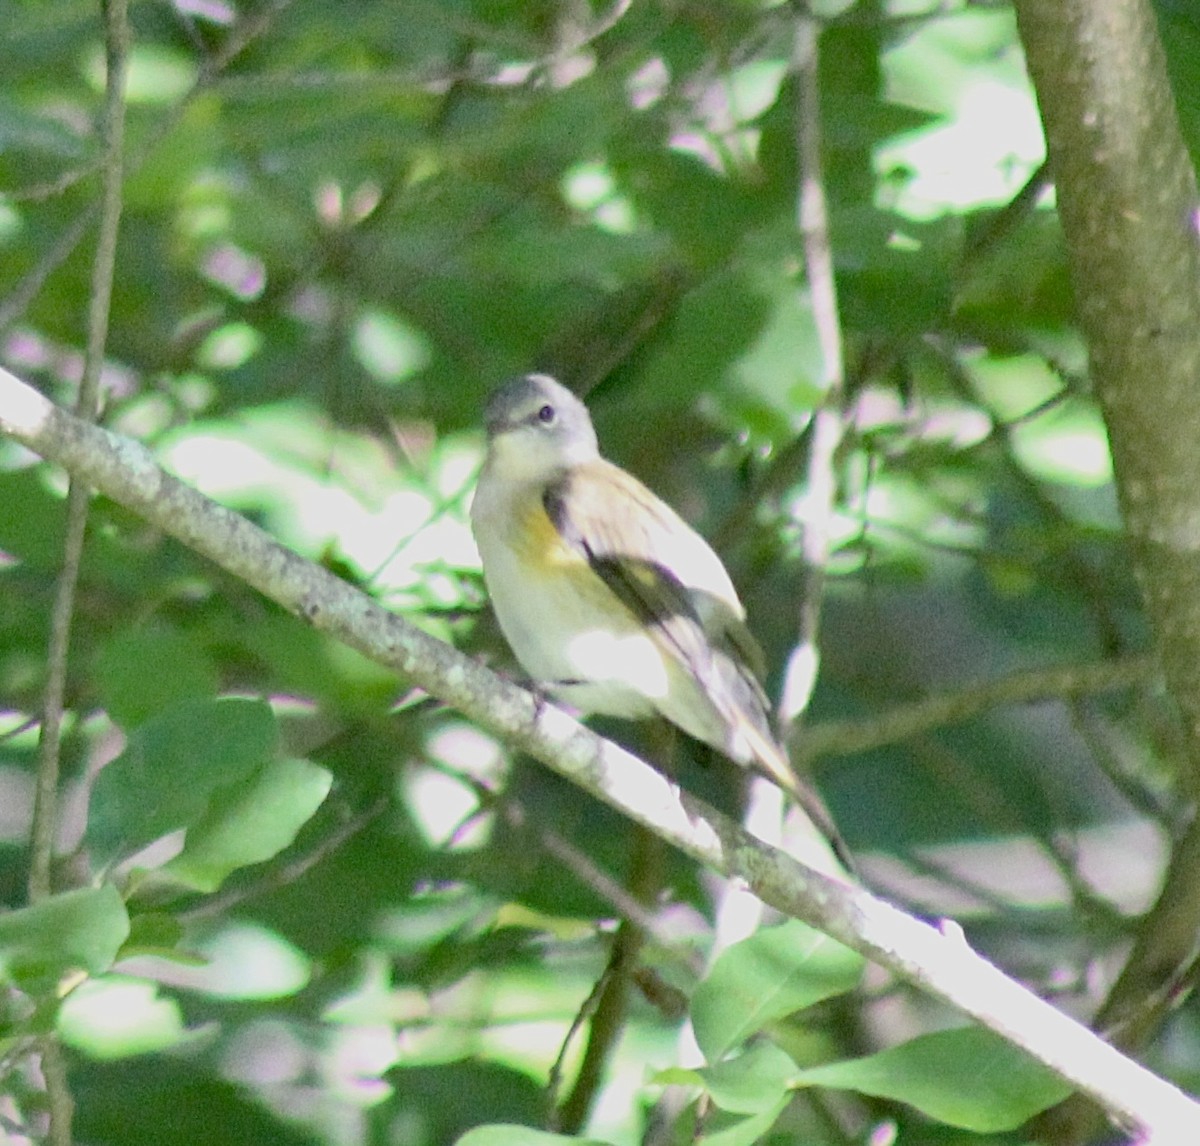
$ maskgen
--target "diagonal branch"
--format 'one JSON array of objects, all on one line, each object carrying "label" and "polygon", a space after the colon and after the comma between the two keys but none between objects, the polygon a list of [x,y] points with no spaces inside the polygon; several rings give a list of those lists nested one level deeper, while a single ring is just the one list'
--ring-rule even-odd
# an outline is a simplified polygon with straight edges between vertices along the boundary
[{"label": "diagonal branch", "polygon": [[689,795],[632,754],[591,732],[562,710],[531,695],[390,612],[332,574],[293,553],[240,515],[216,504],[161,469],[145,447],[73,417],[0,368],[0,431],[54,462],[207,557],[315,627],[395,670],[706,866],[744,884],[767,904],[817,927],[1001,1035],[1086,1094],[1122,1123],[1142,1128],[1160,1146],[1184,1146],[1200,1139],[1200,1105],[1007,976],[970,949],[957,928],[937,929],[857,887],[806,868],[787,855],[762,843],[732,820]]}]

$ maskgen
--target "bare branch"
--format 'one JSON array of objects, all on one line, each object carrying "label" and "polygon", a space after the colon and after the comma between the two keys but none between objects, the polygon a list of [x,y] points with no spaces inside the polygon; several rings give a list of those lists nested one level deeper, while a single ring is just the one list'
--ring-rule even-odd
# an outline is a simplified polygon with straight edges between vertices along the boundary
[{"label": "bare branch", "polygon": [[1136,655],[1088,664],[1058,665],[1019,672],[967,688],[931,696],[894,709],[872,719],[826,722],[804,728],[789,747],[793,760],[810,761],[823,756],[852,754],[899,742],[948,725],[966,721],[1001,706],[1076,698],[1135,687],[1152,679],[1157,667],[1152,655]]}]

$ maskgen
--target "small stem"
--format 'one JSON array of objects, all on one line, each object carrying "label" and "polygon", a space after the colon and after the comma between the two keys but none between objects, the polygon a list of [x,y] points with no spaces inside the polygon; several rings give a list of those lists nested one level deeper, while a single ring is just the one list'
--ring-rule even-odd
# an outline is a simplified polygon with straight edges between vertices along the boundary
[{"label": "small stem", "polygon": [[[63,563],[53,604],[48,645],[48,673],[45,691],[31,835],[31,857],[28,892],[31,903],[48,897],[52,891],[51,875],[57,824],[57,807],[63,715],[72,620],[82,557],[91,492],[87,482],[72,476],[69,489]],[[89,306],[87,348],[76,413],[85,423],[95,422],[99,407],[100,379],[108,328],[120,217],[123,170],[124,99],[129,40],[127,0],[102,0],[106,40],[107,85],[103,124],[105,146],[99,232],[93,268]],[[53,1146],[71,1146],[74,1107],[62,1048],[52,1036],[43,1040],[40,1054],[49,1118],[47,1141]]]},{"label": "small stem", "polygon": [[[51,890],[51,870],[56,830],[61,736],[71,625],[87,523],[90,494],[89,485],[72,477],[69,490],[64,556],[52,612],[48,654],[48,677],[45,691],[31,840],[31,864],[28,889],[31,902],[47,897]],[[103,126],[105,153],[99,235],[93,265],[85,363],[75,414],[86,422],[95,422],[99,408],[100,380],[109,320],[120,216],[123,172],[124,98],[129,41],[127,0],[103,0],[106,38],[107,84]]]},{"label": "small stem", "polygon": [[813,414],[810,435],[804,521],[801,550],[806,570],[806,582],[800,609],[796,644],[788,660],[779,711],[781,733],[784,739],[806,710],[815,685],[819,663],[818,640],[825,571],[831,548],[831,523],[837,495],[836,456],[845,432],[844,399],[845,367],[821,156],[818,23],[804,9],[797,5],[793,61],[797,91],[796,119],[799,189],[796,221],[802,239],[808,293],[822,359],[824,398]]}]

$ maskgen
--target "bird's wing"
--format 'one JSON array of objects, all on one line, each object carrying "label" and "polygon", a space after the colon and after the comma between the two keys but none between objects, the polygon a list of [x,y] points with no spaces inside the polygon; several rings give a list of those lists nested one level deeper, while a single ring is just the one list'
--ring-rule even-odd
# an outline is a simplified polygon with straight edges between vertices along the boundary
[{"label": "bird's wing", "polygon": [[619,468],[601,459],[571,469],[542,495],[546,513],[566,544],[586,558],[594,571],[634,615],[659,634],[663,644],[693,676],[725,726],[726,744],[714,745],[743,764],[756,768],[793,796],[830,843],[847,870],[853,870],[853,860],[820,796],[796,775],[770,729],[769,704],[760,682],[762,654],[744,622],[744,609],[722,563],[705,541],[644,485]]},{"label": "bird's wing", "polygon": [[574,468],[546,490],[543,500],[547,513],[566,543],[585,556],[598,576],[633,613],[659,633],[672,653],[706,686],[714,683],[713,650],[727,653],[755,684],[762,656],[744,623],[744,610],[722,563],[706,542],[669,507],[632,476],[608,462],[601,460]]}]

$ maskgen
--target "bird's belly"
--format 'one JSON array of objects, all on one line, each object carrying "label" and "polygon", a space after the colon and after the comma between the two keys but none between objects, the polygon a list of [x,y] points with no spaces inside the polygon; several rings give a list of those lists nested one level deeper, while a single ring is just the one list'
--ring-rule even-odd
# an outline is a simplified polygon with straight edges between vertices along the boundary
[{"label": "bird's belly", "polygon": [[667,695],[676,668],[631,614],[580,558],[579,565],[533,572],[528,563],[512,561],[504,551],[485,558],[486,582],[500,626],[520,664],[535,680],[583,711],[634,719],[652,714]]}]

